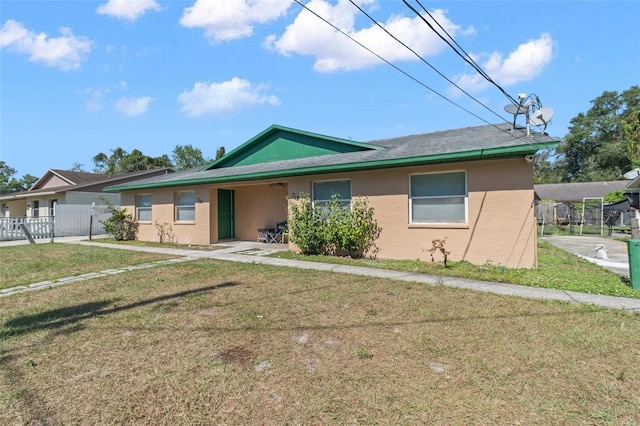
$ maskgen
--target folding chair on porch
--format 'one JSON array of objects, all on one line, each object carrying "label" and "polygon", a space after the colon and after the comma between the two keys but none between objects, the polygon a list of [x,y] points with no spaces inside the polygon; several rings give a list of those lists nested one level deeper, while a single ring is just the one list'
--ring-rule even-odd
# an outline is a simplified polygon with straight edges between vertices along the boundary
[{"label": "folding chair on porch", "polygon": [[269,243],[277,243],[284,244],[287,240],[288,235],[287,228],[287,221],[277,222],[275,230],[273,232],[269,232]]},{"label": "folding chair on porch", "polygon": [[258,231],[257,242],[274,243],[284,244],[288,239],[287,225],[287,221],[283,221],[276,224],[275,228],[259,228]]},{"label": "folding chair on porch", "polygon": [[257,242],[261,242],[268,243],[269,241],[269,236],[271,231],[273,231],[271,228],[271,230],[267,228],[258,228]]}]

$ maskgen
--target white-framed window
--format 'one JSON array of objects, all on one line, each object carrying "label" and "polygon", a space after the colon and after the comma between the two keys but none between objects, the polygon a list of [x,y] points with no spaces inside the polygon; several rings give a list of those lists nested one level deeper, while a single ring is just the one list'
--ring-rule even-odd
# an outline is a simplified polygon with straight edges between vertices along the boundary
[{"label": "white-framed window", "polygon": [[351,203],[351,180],[334,180],[330,181],[319,181],[313,182],[312,189],[313,208],[323,208],[332,200],[335,195],[337,195],[337,201],[345,208],[349,208]]},{"label": "white-framed window", "polygon": [[143,222],[150,222],[152,219],[152,198],[151,194],[140,194],[136,196],[136,220]]},{"label": "white-framed window", "polygon": [[176,193],[176,208],[175,215],[176,221],[187,221],[191,222],[195,221],[195,191],[181,191]]},{"label": "white-framed window", "polygon": [[468,198],[467,193],[467,177],[465,171],[439,173],[419,174],[410,176],[410,192],[409,203],[410,223],[418,224],[427,223],[467,223]]}]

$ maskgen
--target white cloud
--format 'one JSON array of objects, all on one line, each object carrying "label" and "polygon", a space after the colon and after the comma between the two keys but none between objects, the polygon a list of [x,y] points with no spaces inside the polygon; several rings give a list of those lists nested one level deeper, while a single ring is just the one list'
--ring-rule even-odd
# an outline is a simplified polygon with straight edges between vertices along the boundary
[{"label": "white cloud", "polygon": [[[505,58],[498,51],[487,55],[477,55],[475,59],[484,70],[490,77],[500,85],[507,86],[532,79],[539,75],[550,62],[553,56],[554,42],[550,34],[544,33],[537,39],[528,41],[520,45]],[[490,84],[478,74],[459,74],[452,80],[466,91],[479,92]]]},{"label": "white cloud", "polygon": [[60,29],[61,37],[50,37],[44,33],[36,33],[24,27],[22,23],[8,19],[0,29],[0,49],[6,48],[19,53],[28,55],[30,61],[43,63],[48,66],[62,70],[71,70],[80,68],[82,61],[91,50],[92,42],[89,38],[75,36],[70,28],[64,27]]},{"label": "white cloud", "polygon": [[145,13],[150,10],[159,11],[160,7],[156,0],[110,0],[106,3],[101,5],[97,8],[97,13],[110,16],[117,19],[130,21],[134,21]]},{"label": "white cloud", "polygon": [[[315,56],[314,70],[321,72],[361,69],[381,64],[381,60],[343,35],[304,8],[287,28],[281,37],[269,36],[266,41],[266,45],[281,54],[286,56],[294,54]],[[334,5],[325,0],[311,0],[306,6],[348,35],[390,62],[419,60],[416,56],[392,38],[376,25],[372,23],[367,28],[355,29],[356,18],[362,13],[348,1],[341,0]],[[420,17],[410,17],[393,15],[380,24],[422,57],[435,55],[445,49],[445,45],[423,21]],[[463,30],[447,18],[445,10],[437,9],[430,12],[442,27],[454,37],[459,34],[473,34],[474,30],[470,28]],[[376,5],[376,0],[361,0],[359,3],[363,9],[369,5],[373,9]],[[425,13],[425,19],[430,19]]]},{"label": "white cloud", "polygon": [[190,28],[203,28],[207,37],[212,41],[218,42],[232,40],[252,36],[254,24],[262,24],[276,19],[284,15],[294,0],[196,0],[193,6],[184,9],[180,22],[184,26]]},{"label": "white cloud", "polygon": [[181,111],[191,116],[213,115],[233,112],[239,110],[244,107],[258,105],[279,105],[280,101],[276,96],[266,93],[267,85],[253,85],[250,81],[236,77],[230,80],[217,83],[200,82],[196,82],[191,90],[181,93],[178,97],[178,101],[182,104]]},{"label": "white cloud", "polygon": [[149,108],[151,101],[151,97],[141,97],[137,98],[121,98],[116,102],[115,107],[116,110],[128,116],[132,117],[141,115],[147,112]]}]

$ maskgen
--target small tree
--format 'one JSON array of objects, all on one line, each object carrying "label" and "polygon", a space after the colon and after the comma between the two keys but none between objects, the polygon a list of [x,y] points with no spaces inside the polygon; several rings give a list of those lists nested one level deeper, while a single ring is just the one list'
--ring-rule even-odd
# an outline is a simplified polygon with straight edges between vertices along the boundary
[{"label": "small tree", "polygon": [[444,267],[447,268],[448,257],[450,253],[445,247],[447,237],[446,237],[442,239],[436,239],[432,240],[432,248],[425,250],[430,253],[432,262],[436,262],[435,261],[434,253],[439,252],[442,254],[443,258]]},{"label": "small tree", "polygon": [[109,206],[108,209],[111,213],[110,217],[104,221],[101,221],[106,232],[114,237],[117,241],[128,240],[136,239],[137,224],[133,220],[131,214],[128,214],[126,209],[118,209],[113,206]]},{"label": "small tree", "polygon": [[300,199],[292,205],[289,226],[291,233],[291,240],[300,248],[303,253],[314,254],[345,255],[352,257],[363,257],[366,253],[376,254],[375,240],[379,237],[381,230],[374,218],[374,209],[369,206],[367,198],[358,198],[352,202],[350,206],[345,206],[341,203],[337,194],[322,208],[313,208],[308,194],[301,194]]},{"label": "small tree", "polygon": [[301,192],[299,199],[295,202],[291,204],[288,225],[291,240],[304,254],[321,254],[324,250],[324,239],[320,225],[321,219],[318,211],[314,211],[309,195]]},{"label": "small tree", "polygon": [[165,222],[161,223],[156,220],[154,223],[157,233],[159,237],[159,242],[162,243],[168,242],[169,243],[175,243],[175,235],[171,225]]},{"label": "small tree", "polygon": [[367,198],[357,198],[352,202],[350,207],[344,207],[338,200],[336,195],[328,204],[328,217],[325,230],[327,249],[331,254],[342,255],[347,255],[351,257],[362,257],[370,251],[376,254],[375,240],[379,237],[381,230],[374,218],[374,209],[369,206]]}]

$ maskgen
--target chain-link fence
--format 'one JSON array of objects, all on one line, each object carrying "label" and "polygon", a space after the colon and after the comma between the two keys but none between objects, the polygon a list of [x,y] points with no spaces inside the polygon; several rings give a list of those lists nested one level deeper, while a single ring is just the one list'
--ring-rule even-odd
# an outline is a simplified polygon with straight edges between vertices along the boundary
[{"label": "chain-link fence", "polygon": [[538,225],[539,235],[552,235],[556,234],[575,235],[603,235],[626,234],[630,233],[631,219],[635,217],[635,211],[628,208],[622,209],[614,205],[605,204],[601,198],[589,198],[580,203],[561,203],[549,202],[541,203],[535,206],[535,213]]}]

